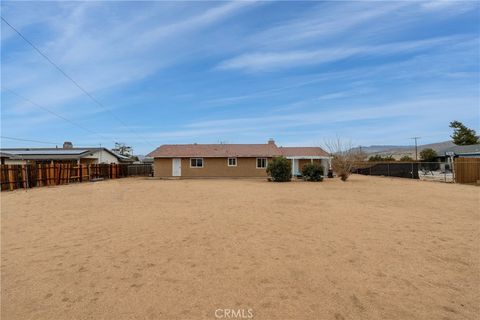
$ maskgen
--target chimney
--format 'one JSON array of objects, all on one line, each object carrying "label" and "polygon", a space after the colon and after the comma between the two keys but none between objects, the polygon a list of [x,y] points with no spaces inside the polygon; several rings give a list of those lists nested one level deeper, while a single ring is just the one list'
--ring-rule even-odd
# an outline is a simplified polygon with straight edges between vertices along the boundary
[{"label": "chimney", "polygon": [[68,141],[65,141],[63,144],[63,149],[72,149],[73,147],[73,146],[72,142]]},{"label": "chimney", "polygon": [[275,145],[275,142],[273,138],[271,138],[268,140],[268,144]]}]

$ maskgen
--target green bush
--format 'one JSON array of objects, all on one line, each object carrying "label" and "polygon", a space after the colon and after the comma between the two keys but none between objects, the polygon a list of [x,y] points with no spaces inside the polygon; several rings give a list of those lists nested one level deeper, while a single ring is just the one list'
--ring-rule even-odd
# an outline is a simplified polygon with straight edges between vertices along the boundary
[{"label": "green bush", "polygon": [[384,157],[380,155],[379,155],[370,156],[370,157],[368,161],[373,162],[384,162],[395,161],[395,159],[390,155]]},{"label": "green bush", "polygon": [[436,151],[434,149],[430,148],[424,148],[420,153],[420,158],[425,162],[434,162],[438,156]]},{"label": "green bush", "polygon": [[283,182],[290,181],[292,176],[291,171],[291,161],[283,157],[278,157],[271,160],[268,164],[267,169],[267,173],[271,178],[272,181],[279,182]]},{"label": "green bush", "polygon": [[302,175],[305,180],[310,181],[323,181],[323,178],[324,170],[323,166],[317,163],[311,163],[303,166],[302,171]]},{"label": "green bush", "polygon": [[405,155],[406,156],[401,157],[399,161],[410,162],[414,161],[414,159],[409,156]]}]

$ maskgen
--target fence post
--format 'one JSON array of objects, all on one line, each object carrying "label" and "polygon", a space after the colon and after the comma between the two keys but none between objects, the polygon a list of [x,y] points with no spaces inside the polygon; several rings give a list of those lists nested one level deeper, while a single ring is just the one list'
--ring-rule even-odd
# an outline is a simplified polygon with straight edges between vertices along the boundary
[{"label": "fence post", "polygon": [[444,182],[447,182],[446,173],[447,169],[446,168],[447,166],[445,162],[444,164]]},{"label": "fence post", "polygon": [[12,167],[9,166],[7,170],[8,170],[8,175],[9,187],[10,191],[13,191],[14,189],[13,178]]},{"label": "fence post", "polygon": [[28,163],[25,167],[25,171],[26,175],[25,179],[26,181],[26,188],[29,188],[29,176]]},{"label": "fence post", "polygon": [[452,177],[454,184],[456,181],[456,174],[455,170],[456,168],[455,164],[455,160],[452,156]]},{"label": "fence post", "polygon": [[414,170],[413,162],[411,162],[411,178],[414,179],[414,174],[413,170]]},{"label": "fence post", "polygon": [[387,164],[387,176],[390,177],[390,169],[388,161]]},{"label": "fence post", "polygon": [[22,179],[21,181],[24,189],[26,189],[27,188],[26,183],[26,166],[28,165],[21,165],[20,168]]},{"label": "fence post", "polygon": [[37,177],[36,181],[36,185],[40,187],[43,185],[42,182],[43,177],[42,174],[42,164],[37,164],[36,167],[36,173],[37,171],[36,177]]}]

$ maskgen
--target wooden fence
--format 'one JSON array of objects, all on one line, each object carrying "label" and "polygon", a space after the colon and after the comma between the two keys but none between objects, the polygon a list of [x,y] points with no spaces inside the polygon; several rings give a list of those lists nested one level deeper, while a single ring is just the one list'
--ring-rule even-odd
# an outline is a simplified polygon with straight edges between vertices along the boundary
[{"label": "wooden fence", "polygon": [[113,179],[131,176],[149,176],[152,172],[152,166],[148,164],[147,165],[111,164],[95,164],[87,165],[63,163],[64,164],[40,164],[18,165],[0,165],[0,172],[1,191],[55,185],[59,185],[80,182],[93,181],[103,179]]},{"label": "wooden fence", "polygon": [[455,181],[458,183],[464,183],[468,184],[477,183],[480,181],[480,158],[458,158],[454,160]]}]

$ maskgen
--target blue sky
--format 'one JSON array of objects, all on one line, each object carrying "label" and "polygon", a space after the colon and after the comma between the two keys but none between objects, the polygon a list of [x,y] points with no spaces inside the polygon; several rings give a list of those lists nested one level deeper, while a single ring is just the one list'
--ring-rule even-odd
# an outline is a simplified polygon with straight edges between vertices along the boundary
[{"label": "blue sky", "polygon": [[[162,143],[261,143],[272,137],[281,145],[315,146],[335,137],[351,140],[354,145],[387,144],[410,145],[412,136],[422,136],[421,143],[449,140],[449,121],[459,120],[479,131],[480,5],[476,2],[460,1],[346,2],[252,2],[11,2],[3,1],[1,8],[3,17],[20,31],[108,109],[101,109],[2,22],[1,39],[1,133],[5,136],[52,142],[72,141],[76,145],[101,145],[111,147],[116,140],[132,145],[136,153],[146,154]],[[88,129],[83,130],[14,95],[12,91]],[[2,147],[42,145],[2,139]]]}]

